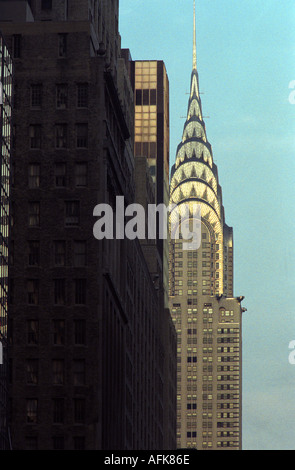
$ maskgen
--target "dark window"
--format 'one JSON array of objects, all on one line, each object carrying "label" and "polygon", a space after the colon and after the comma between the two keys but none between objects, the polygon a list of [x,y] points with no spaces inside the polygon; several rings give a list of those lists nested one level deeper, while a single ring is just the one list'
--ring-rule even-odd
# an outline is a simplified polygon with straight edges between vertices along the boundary
[{"label": "dark window", "polygon": [[76,144],[78,149],[79,148],[87,148],[88,146],[88,124],[84,123],[82,123],[76,125],[77,139]]},{"label": "dark window", "polygon": [[79,201],[66,201],[65,206],[65,222],[67,226],[75,226],[79,224],[80,214],[80,206]]},{"label": "dark window", "polygon": [[74,439],[74,450],[85,450],[85,437],[83,436],[75,436]]},{"label": "dark window", "polygon": [[150,92],[150,105],[156,105],[156,89],[151,89]]},{"label": "dark window", "polygon": [[82,305],[86,304],[86,279],[77,279],[73,282],[75,282],[75,304],[78,305]]},{"label": "dark window", "polygon": [[51,10],[52,8],[52,0],[42,0],[41,5],[41,9],[44,10]]},{"label": "dark window", "polygon": [[28,262],[29,266],[39,266],[40,262],[40,242],[37,240],[33,240],[35,241],[29,241],[28,244],[29,251]]},{"label": "dark window", "polygon": [[36,385],[38,382],[38,360],[36,359],[27,359],[26,364],[26,372],[27,384],[34,385]]},{"label": "dark window", "polygon": [[35,227],[40,225],[40,203],[38,202],[30,202],[28,208],[28,223],[30,227]]},{"label": "dark window", "polygon": [[52,362],[53,382],[54,385],[63,385],[64,383],[64,360],[56,359],[55,358]]},{"label": "dark window", "polygon": [[56,148],[67,148],[67,132],[68,134],[67,128],[67,124],[56,124],[55,129],[55,140]]},{"label": "dark window", "polygon": [[13,54],[13,58],[20,58],[21,56],[21,35],[17,34],[13,35],[13,41],[12,39],[13,45],[12,43]]},{"label": "dark window", "polygon": [[82,108],[87,108],[88,106],[88,84],[86,83],[82,83],[77,85],[77,107]]},{"label": "dark window", "polygon": [[74,244],[74,266],[78,267],[79,266],[86,266],[86,241],[75,241]]},{"label": "dark window", "polygon": [[56,107],[59,109],[66,109],[68,105],[68,85],[66,84],[60,84],[56,85]]},{"label": "dark window", "polygon": [[54,262],[55,266],[65,266],[66,262],[66,245],[65,241],[55,241],[54,244]]},{"label": "dark window", "polygon": [[39,125],[30,125],[29,129],[30,147],[32,149],[40,149],[41,147],[41,125],[37,124]]},{"label": "dark window", "polygon": [[64,399],[62,398],[57,398],[53,399],[53,422],[57,424],[62,424],[64,421]]},{"label": "dark window", "polygon": [[74,400],[74,422],[77,423],[84,423],[85,421],[85,399],[77,398],[75,399]]},{"label": "dark window", "polygon": [[55,177],[55,186],[58,187],[65,187],[66,185],[66,164],[64,163],[55,163],[55,169],[54,167]]},{"label": "dark window", "polygon": [[77,386],[83,386],[85,383],[85,361],[83,360],[75,360],[73,363],[73,373],[74,385]]},{"label": "dark window", "polygon": [[137,89],[136,92],[136,105],[140,106],[141,104],[142,106],[142,91],[141,89]]},{"label": "dark window", "polygon": [[36,108],[41,108],[42,104],[42,85],[40,84],[35,84],[31,86],[31,107]]},{"label": "dark window", "polygon": [[39,338],[39,324],[38,320],[28,320],[27,325],[27,340],[28,344],[33,345],[34,345],[38,344]]},{"label": "dark window", "polygon": [[65,305],[66,300],[65,291],[65,279],[55,279],[54,282],[54,303],[57,305]]},{"label": "dark window", "polygon": [[144,107],[145,105],[149,105],[149,91],[148,89],[144,89],[143,92],[143,103]]},{"label": "dark window", "polygon": [[58,34],[58,57],[61,58],[65,58],[67,55],[67,34],[61,33],[63,34]]},{"label": "dark window", "polygon": [[40,185],[40,164],[34,164],[36,163],[32,164],[29,164],[28,169],[28,184],[29,188],[38,188]]},{"label": "dark window", "polygon": [[26,450],[38,450],[38,440],[36,436],[28,436],[26,437],[25,438],[25,446]]},{"label": "dark window", "polygon": [[37,399],[34,399],[30,398],[32,399],[27,399],[26,404],[26,422],[29,424],[36,424],[37,422],[38,403]]},{"label": "dark window", "polygon": [[53,344],[56,345],[64,345],[65,343],[65,321],[63,320],[53,320]]},{"label": "dark window", "polygon": [[76,163],[75,170],[75,180],[76,186],[81,187],[83,187],[87,186],[87,163],[83,162],[78,162],[80,163]]},{"label": "dark window", "polygon": [[31,280],[28,280],[27,283],[27,290],[28,300],[28,304],[33,305],[38,305],[39,303],[39,281],[35,279]]},{"label": "dark window", "polygon": [[64,450],[64,437],[62,436],[54,436],[53,439],[53,450]]},{"label": "dark window", "polygon": [[74,323],[74,342],[77,346],[78,344],[81,345],[86,344],[86,321],[82,319],[83,320],[75,320]]}]

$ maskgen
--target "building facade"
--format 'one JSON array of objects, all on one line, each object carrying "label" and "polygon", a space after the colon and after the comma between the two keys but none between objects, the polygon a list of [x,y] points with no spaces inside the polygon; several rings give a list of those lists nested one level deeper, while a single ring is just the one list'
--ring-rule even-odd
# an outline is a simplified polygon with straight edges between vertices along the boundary
[{"label": "building facade", "polygon": [[9,261],[10,209],[10,179],[12,126],[11,122],[12,116],[12,97],[13,75],[13,67],[12,60],[4,40],[0,32],[0,122],[1,144],[1,216],[0,223],[1,245],[0,284],[0,299],[1,303],[0,318],[0,450],[8,449],[10,445],[9,440],[8,417],[8,313],[9,291],[9,271],[8,273]]},{"label": "building facade", "polygon": [[27,5],[31,12],[27,20],[0,24],[15,62],[14,157],[12,196],[13,224],[11,236],[14,254],[11,269],[11,294],[10,298],[11,340],[10,424],[12,449],[72,450],[111,449],[164,449],[167,413],[164,387],[166,355],[165,345],[170,319],[160,307],[159,295],[139,241],[125,239],[95,239],[93,230],[95,222],[94,209],[100,203],[109,204],[115,213],[117,196],[124,196],[125,206],[135,201],[135,166],[133,153],[134,119],[133,90],[129,79],[128,60],[121,56],[117,0],[39,2],[31,0]]},{"label": "building facade", "polygon": [[[212,148],[207,138],[200,97],[196,55],[196,24],[194,7],[193,65],[186,121],[184,125],[182,139],[177,149],[176,160],[171,172],[170,193],[170,204],[176,204],[179,212],[186,206],[189,210],[189,220],[193,217],[195,204],[201,208],[201,222],[200,245],[198,249],[186,249],[182,238],[172,239],[170,247],[170,306],[177,333],[177,376],[177,445],[181,448],[196,448],[200,450],[241,449],[242,397],[242,297],[233,297],[233,239],[232,228],[226,225],[217,168],[213,160]],[[171,223],[176,213],[171,211]]]}]

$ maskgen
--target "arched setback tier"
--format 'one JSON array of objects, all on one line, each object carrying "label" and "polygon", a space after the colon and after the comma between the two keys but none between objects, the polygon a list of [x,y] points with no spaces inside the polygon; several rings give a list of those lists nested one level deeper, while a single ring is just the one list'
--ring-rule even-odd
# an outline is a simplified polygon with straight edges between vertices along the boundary
[{"label": "arched setback tier", "polygon": [[187,161],[186,163],[178,167],[173,174],[171,181],[170,188],[171,197],[173,197],[173,192],[177,186],[184,182],[188,179],[196,179],[204,181],[210,186],[217,196],[218,183],[214,174],[212,170],[209,166],[205,165],[201,162],[197,161]]},{"label": "arched setback tier", "polygon": [[[202,250],[204,242],[208,244],[208,258],[197,265],[201,268],[204,262],[210,273],[210,282],[214,284],[210,287],[210,294],[215,295],[223,293],[223,276],[224,272],[223,259],[224,259],[223,252],[224,247],[223,238],[223,224],[217,213],[207,202],[196,199],[186,199],[175,206],[171,211],[169,215],[169,223],[171,242],[171,248],[173,253],[173,244],[182,241],[180,221],[185,222],[189,213],[190,225],[191,227],[196,204],[201,205],[201,235],[200,246],[201,250],[197,249],[198,252]],[[177,237],[177,228],[181,236]],[[200,272],[198,277],[202,279],[202,273]],[[204,234],[206,234],[206,238],[203,238]],[[173,272],[171,272],[172,277],[173,279]]]}]

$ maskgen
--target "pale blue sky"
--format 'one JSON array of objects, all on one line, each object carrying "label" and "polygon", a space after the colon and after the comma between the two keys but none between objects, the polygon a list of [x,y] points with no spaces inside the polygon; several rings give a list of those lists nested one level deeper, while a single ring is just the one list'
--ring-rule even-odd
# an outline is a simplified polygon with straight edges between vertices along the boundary
[{"label": "pale blue sky", "polygon": [[[197,58],[203,113],[208,137],[213,149],[213,157],[218,166],[220,183],[222,187],[226,221],[234,229],[235,295],[245,295],[244,305],[247,309],[243,321],[243,448],[264,450],[295,449],[295,365],[288,364],[289,342],[295,339],[295,242],[295,106],[289,102],[289,83],[295,79],[295,0],[196,0],[197,28]],[[193,19],[193,0],[120,0],[120,30],[123,47],[129,47],[133,59],[165,60],[170,86],[170,164],[174,164],[176,148],[180,141],[186,112],[192,63]]]}]

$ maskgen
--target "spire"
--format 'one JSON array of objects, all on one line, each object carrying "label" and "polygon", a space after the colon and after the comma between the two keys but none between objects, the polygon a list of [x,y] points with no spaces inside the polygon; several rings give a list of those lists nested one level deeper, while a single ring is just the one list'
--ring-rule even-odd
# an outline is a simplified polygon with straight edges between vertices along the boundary
[{"label": "spire", "polygon": [[194,22],[193,39],[193,69],[197,69],[197,63],[196,46],[196,19],[195,4],[195,0],[194,1]]}]

